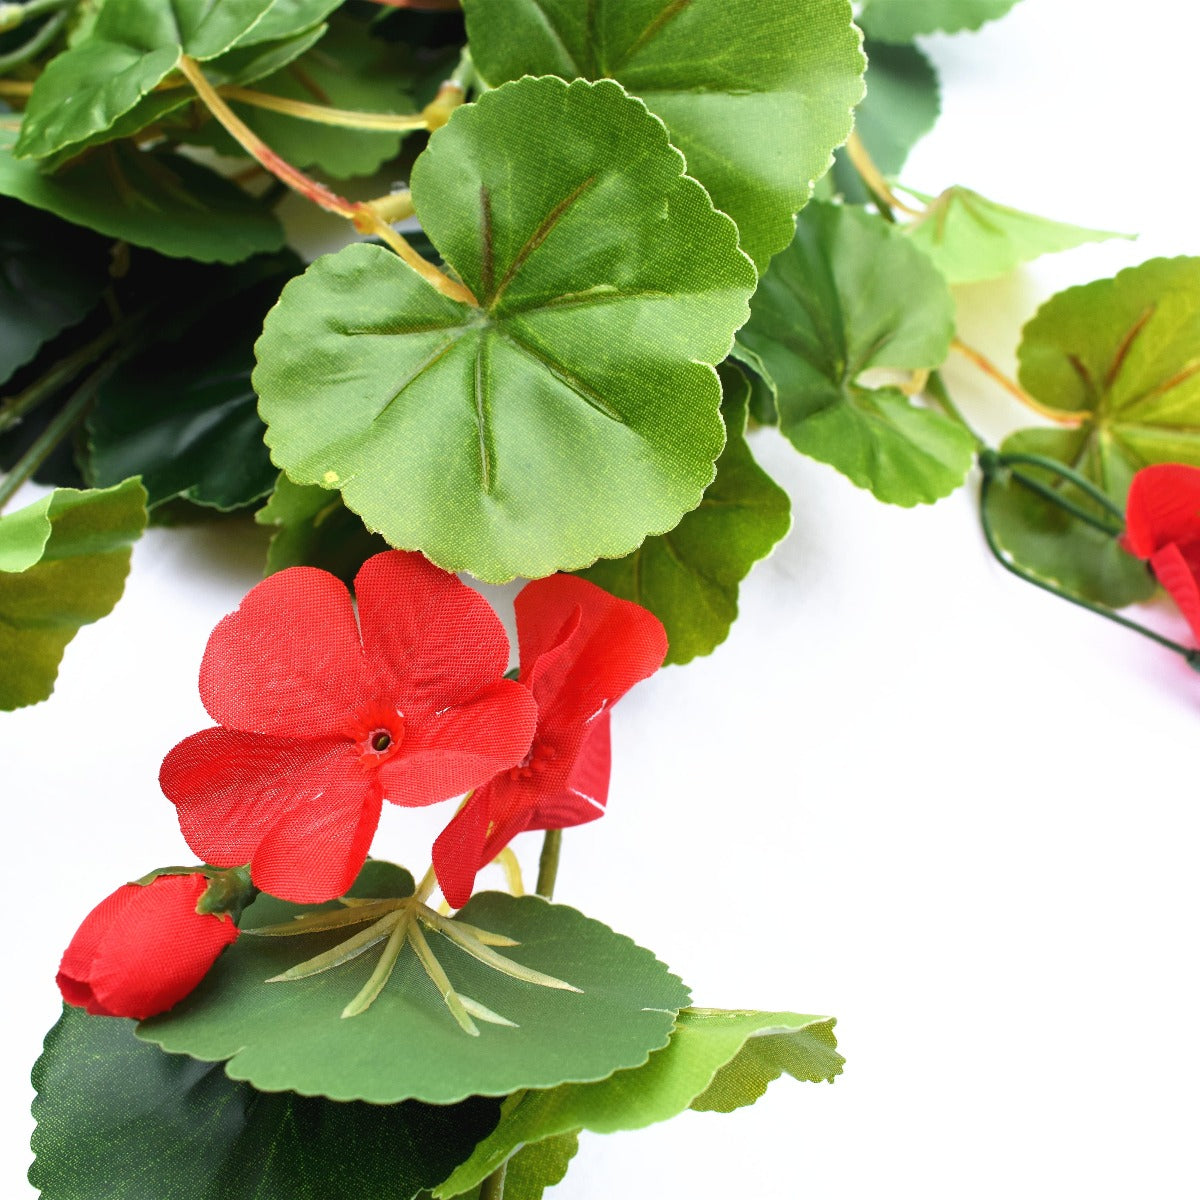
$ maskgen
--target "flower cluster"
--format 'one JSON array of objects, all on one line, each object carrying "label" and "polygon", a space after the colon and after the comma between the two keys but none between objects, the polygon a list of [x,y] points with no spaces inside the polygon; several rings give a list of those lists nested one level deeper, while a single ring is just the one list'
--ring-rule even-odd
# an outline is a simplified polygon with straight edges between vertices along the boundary
[{"label": "flower cluster", "polygon": [[[365,862],[385,802],[415,808],[470,794],[434,845],[433,862],[447,901],[460,908],[471,894],[476,874],[523,830],[561,828],[596,819],[605,809],[610,768],[609,711],[626,690],[661,666],[668,645],[662,625],[649,612],[570,575],[530,583],[516,599],[521,679],[508,679],[509,642],[502,623],[483,596],[413,552],[391,551],[369,558],[355,578],[354,599],[334,576],[306,566],[285,570],[257,585],[212,633],[200,668],[200,695],[216,726],[186,738],[167,755],[159,776],[190,849],[214,868],[248,868],[255,887],[293,903],[322,903],[346,892]],[[168,1008],[192,988],[237,931],[233,922],[196,911],[203,876],[163,876],[147,887],[123,887],[88,918],[65,957],[60,982],[66,1000],[111,1015],[146,1015]],[[163,983],[159,943],[164,937],[180,946],[179,962]]]}]

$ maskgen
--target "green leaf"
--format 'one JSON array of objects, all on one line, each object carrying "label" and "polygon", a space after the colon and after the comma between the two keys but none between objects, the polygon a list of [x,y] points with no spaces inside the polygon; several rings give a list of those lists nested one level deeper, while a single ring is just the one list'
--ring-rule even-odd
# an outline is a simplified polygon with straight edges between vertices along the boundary
[{"label": "green leaf", "polygon": [[770,1081],[785,1071],[802,1080],[831,1081],[841,1070],[844,1059],[836,1053],[832,1019],[788,1013],[684,1009],[667,1047],[653,1054],[645,1066],[621,1072],[602,1082],[529,1092],[506,1101],[497,1130],[480,1142],[471,1156],[433,1192],[436,1198],[454,1197],[486,1178],[519,1147],[580,1129],[606,1133],[637,1129],[674,1117],[693,1105],[725,1112],[759,1098]]},{"label": "green leaf", "polygon": [[384,539],[367,531],[359,518],[345,507],[339,495],[319,487],[296,485],[281,473],[268,503],[254,515],[257,524],[276,527],[268,551],[265,574],[300,565],[315,566],[330,572],[349,585],[367,558],[388,548]]},{"label": "green leaf", "polygon": [[[17,157],[41,158],[91,141],[98,135],[108,133],[173,71],[184,54],[201,61],[217,57],[238,43],[273,5],[270,0],[106,0],[89,37],[54,58],[39,77],[30,96],[15,150]],[[121,128],[116,136],[134,133],[139,126]]]},{"label": "green leaf", "polygon": [[755,562],[765,557],[791,528],[790,503],[786,494],[755,462],[745,438],[750,383],[737,368],[721,368],[725,392],[726,447],[717,463],[717,476],[698,508],[687,514],[673,532],[648,539],[632,555],[620,560],[602,560],[581,574],[613,594],[637,602],[655,614],[665,625],[669,644],[667,663],[683,663],[710,652],[725,639],[737,614],[738,587]]},{"label": "green leaf", "polygon": [[[487,893],[474,897],[455,919],[515,940],[518,944],[503,953],[521,964],[551,974],[582,990],[578,994],[520,982],[479,963],[440,934],[428,933],[429,943],[455,988],[513,1025],[481,1022],[477,1038],[463,1033],[412,952],[406,948],[378,999],[362,1014],[345,1019],[340,1014],[371,976],[379,951],[367,952],[339,967],[303,979],[274,983],[265,981],[345,940],[345,930],[291,937],[244,936],[224,954],[199,988],[176,1008],[139,1026],[139,1036],[171,1051],[210,1061],[225,1060],[227,1074],[267,1091],[286,1089],[343,1100],[360,1099],[387,1104],[410,1098],[447,1104],[471,1095],[502,1095],[517,1089],[604,1078],[616,1070],[639,1064],[667,1041],[678,1009],[687,1002],[687,991],[651,953],[574,910],[536,898]],[[264,895],[246,912],[243,928],[281,923],[304,910]],[[411,893],[411,876],[388,889],[393,896]],[[368,863],[368,882],[388,865]]]},{"label": "green leaf", "polygon": [[52,692],[63,651],[80,627],[108,614],[121,596],[130,561],[130,548],[146,525],[145,492],[137,480],[130,480],[104,491],[57,490],[21,510],[0,517],[0,656],[6,665],[0,676],[0,709],[10,710],[46,699]]},{"label": "green leaf", "polygon": [[848,0],[762,0],[752,5],[719,0],[510,0],[500,21],[490,0],[464,0],[469,41],[477,68],[492,85],[528,74],[617,80],[666,122],[673,142],[686,156],[689,173],[706,186],[718,208],[735,218],[742,246],[760,269],[791,240],[793,215],[809,199],[813,182],[829,169],[833,149],[844,141],[851,129],[851,111],[862,95],[863,59]]},{"label": "green leaf", "polygon": [[[904,165],[913,146],[934,127],[940,112],[940,90],[936,70],[921,50],[913,45],[890,45],[868,41],[863,45],[868,61],[865,98],[855,111],[855,128],[874,163],[885,176],[895,176]],[[837,190],[851,203],[867,203],[870,197],[844,150],[838,150],[832,177]]]},{"label": "green leaf", "polygon": [[1088,229],[1058,222],[999,205],[968,189],[955,186],[934,198],[915,192],[911,193],[928,204],[922,216],[901,227],[914,243],[922,248],[951,284],[988,280],[1008,273],[1022,263],[1050,253],[1060,252],[1091,242],[1132,237],[1125,234]]},{"label": "green leaf", "polygon": [[961,485],[973,460],[974,440],[959,424],[937,412],[915,406],[897,388],[864,386],[859,377],[871,368],[919,369],[938,366],[947,355],[954,328],[954,304],[945,282],[925,257],[891,226],[863,211],[815,202],[800,216],[794,244],[774,261],[752,303],[752,316],[738,338],[761,358],[777,390],[781,430],[799,451],[829,464],[883,501],[906,506],[934,501]]},{"label": "green leaf", "polygon": [[[0,200],[0,384],[36,355],[42,345],[89,314],[109,282],[107,247],[104,242],[20,203]],[[54,254],[46,252],[53,245]]]},{"label": "green leaf", "polygon": [[[1200,258],[1155,259],[1110,278],[1062,292],[1045,303],[1025,328],[1019,353],[1021,385],[1053,414],[1078,423],[1074,429],[1030,429],[1011,436],[1001,448],[1006,452],[1035,453],[1064,462],[1101,487],[1119,505],[1123,505],[1134,473],[1148,464],[1171,462],[1200,466]],[[1052,536],[1065,531],[1064,519],[1011,487],[997,492],[995,513],[997,538],[1021,565],[1091,599],[1117,607],[1145,596],[1150,588],[1141,565],[1099,536],[1076,527],[1069,539]]]},{"label": "green leaf", "polygon": [[978,30],[984,23],[1005,16],[1018,0],[866,0],[859,22],[869,37],[885,42],[899,43],[910,42],[914,37],[937,32],[951,33]]},{"label": "green leaf", "polygon": [[[261,81],[260,89],[272,95],[351,110],[381,113],[412,114],[418,106],[407,88],[406,50],[371,36],[369,27],[358,21],[345,19],[331,22],[329,30],[316,47],[290,67]],[[282,158],[300,168],[316,166],[337,179],[370,174],[395,157],[406,134],[402,132],[377,132],[329,126],[234,102],[238,115]],[[240,153],[220,127],[211,123],[207,128],[218,149]]]},{"label": "green leaf", "polygon": [[249,380],[254,366],[253,344],[264,314],[277,297],[283,282],[297,272],[299,260],[283,255],[268,278],[217,307],[207,317],[191,325],[178,341],[158,341],[141,355],[122,365],[102,386],[88,422],[91,481],[102,486],[133,475],[141,475],[152,508],[177,497],[224,511],[247,506],[271,492],[277,475],[263,441],[264,426],[257,412],[257,398]]},{"label": "green leaf", "polygon": [[159,150],[143,151],[122,143],[97,148],[93,153],[54,175],[43,174],[35,164],[14,159],[9,152],[13,134],[0,128],[0,193],[110,237],[145,246],[172,257],[187,257],[206,262],[235,262],[257,253],[278,251],[283,245],[283,232],[276,218],[252,197],[215,172],[183,156]]},{"label": "green leaf", "polygon": [[318,26],[342,4],[344,0],[274,0],[266,12],[233,46],[238,49],[248,46],[289,39],[297,35],[310,31]]},{"label": "green leaf", "polygon": [[410,1103],[383,1107],[358,1103],[344,1104],[286,1093],[264,1094],[228,1079],[220,1068],[182,1056],[168,1055],[135,1038],[132,1021],[90,1016],[67,1006],[34,1069],[36,1131],[30,1180],[46,1200],[314,1200],[410,1200],[446,1175],[497,1122],[497,1102],[477,1097],[449,1108]]},{"label": "green leaf", "polygon": [[725,357],[755,283],[753,265],[737,248],[734,224],[714,210],[702,188],[686,176],[660,122],[611,82],[570,84],[549,77],[507,84],[457,112],[418,160],[411,179],[417,214],[444,259],[480,300],[479,308],[443,296],[385,248],[359,243],[318,261],[287,288],[265,322],[254,378],[274,460],[294,482],[340,488],[347,506],[396,547],[421,550],[441,566],[493,582],[587,566],[598,557],[626,555],[648,535],[671,529],[702,497],[723,442],[715,364]]},{"label": "green leaf", "polygon": [[[578,1149],[578,1133],[571,1132],[544,1139],[520,1148],[507,1162],[504,1178],[504,1200],[540,1200],[546,1189],[562,1181]],[[480,1200],[482,1183],[457,1196],[453,1200]]]}]

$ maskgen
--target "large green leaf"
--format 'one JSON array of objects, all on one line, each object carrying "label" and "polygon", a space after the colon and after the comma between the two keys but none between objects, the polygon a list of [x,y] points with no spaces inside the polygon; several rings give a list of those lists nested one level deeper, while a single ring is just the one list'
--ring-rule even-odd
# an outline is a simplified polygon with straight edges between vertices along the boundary
[{"label": "large green leaf", "polygon": [[95,306],[109,280],[107,247],[104,242],[21,203],[0,199],[0,384],[9,379],[15,370],[33,358],[44,343],[83,318]]},{"label": "large green leaf", "polygon": [[901,43],[909,42],[916,36],[938,32],[952,33],[967,30],[978,30],[984,23],[1005,16],[1015,5],[1018,0],[866,0],[859,22],[869,37],[885,42]]},{"label": "large green leaf", "polygon": [[[678,1009],[687,1002],[687,990],[651,953],[574,910],[535,898],[486,893],[474,897],[455,919],[517,941],[506,956],[582,990],[572,993],[518,981],[479,963],[438,933],[427,935],[454,988],[513,1024],[481,1023],[477,1038],[464,1034],[411,950],[402,954],[384,990],[364,1013],[345,1019],[340,1013],[371,976],[378,950],[321,974],[278,984],[264,981],[345,940],[346,930],[293,937],[244,936],[224,954],[197,990],[175,1009],[140,1026],[138,1035],[167,1049],[209,1061],[226,1060],[227,1074],[264,1090],[288,1089],[342,1100],[455,1102],[473,1094],[502,1095],[520,1088],[553,1086],[568,1080],[595,1080],[640,1063],[667,1042]],[[263,895],[247,912],[243,927],[282,923],[303,910]],[[388,864],[369,863],[364,881],[377,895]],[[411,877],[392,875],[391,895],[411,892]]]},{"label": "large green leaf", "polygon": [[49,1036],[34,1071],[35,1159],[29,1178],[45,1200],[313,1200],[409,1200],[445,1176],[497,1122],[498,1103],[478,1096],[456,1106],[343,1104],[289,1093],[264,1094],[228,1079],[219,1067],[159,1051],[134,1037],[133,1022],[89,1015],[68,1006]]},{"label": "large green leaf", "polygon": [[[1123,506],[1134,472],[1147,465],[1172,461],[1200,466],[1200,258],[1155,259],[1110,278],[1064,291],[1046,302],[1025,328],[1019,354],[1021,384],[1048,409],[1078,423],[1073,429],[1031,429],[1014,434],[1001,447],[1006,452],[1035,453],[1064,462],[1098,485],[1119,505]],[[1052,534],[1065,530],[1065,518],[1018,491],[997,495],[996,532],[1001,544],[1024,566],[1090,598],[1115,606],[1146,596],[1149,587],[1142,567],[1110,541],[1072,525],[1071,541],[1056,541]]]},{"label": "large green leaf", "polygon": [[207,262],[236,262],[256,253],[277,251],[283,244],[283,231],[271,212],[230,181],[186,157],[160,150],[142,151],[120,142],[104,146],[53,175],[43,174],[34,163],[16,160],[9,152],[14,134],[0,127],[0,193],[106,235],[174,257],[188,257]]},{"label": "large green leaf", "polygon": [[813,182],[829,168],[833,149],[844,141],[851,129],[851,111],[862,95],[863,59],[848,0],[756,0],[752,3],[713,0],[509,0],[499,20],[493,0],[464,0],[470,44],[478,70],[492,85],[528,74],[552,73],[567,78],[616,79],[666,121],[673,143],[686,155],[689,173],[705,185],[717,206],[737,221],[743,246],[760,268],[792,238],[792,216],[808,200]]},{"label": "large green leaf", "polygon": [[303,486],[292,483],[286,475],[280,474],[268,503],[254,515],[258,524],[276,528],[268,549],[265,573],[270,574],[291,566],[306,565],[320,567],[350,584],[366,559],[389,548],[383,539],[367,531],[358,517],[346,508],[339,495],[316,486]]},{"label": "large green leaf", "polygon": [[928,203],[923,215],[903,226],[904,232],[927,253],[949,282],[953,284],[985,280],[1007,274],[1021,263],[1088,243],[1130,236],[1085,228],[1058,222],[994,203],[974,191],[956,185],[935,198],[912,193]]},{"label": "large green leaf", "polygon": [[254,364],[253,345],[265,312],[275,300],[284,281],[295,274],[299,261],[282,255],[272,274],[188,327],[181,339],[157,341],[139,356],[121,366],[102,386],[89,419],[89,466],[93,482],[102,486],[133,475],[141,475],[152,508],[176,497],[225,511],[249,505],[271,492],[277,475],[263,441],[264,426],[257,413],[257,399],[250,381]]},{"label": "large green leaf", "polygon": [[645,1067],[621,1072],[602,1082],[528,1092],[506,1102],[498,1128],[478,1145],[470,1158],[434,1191],[435,1198],[455,1197],[487,1177],[519,1147],[582,1128],[603,1134],[638,1129],[674,1117],[691,1106],[722,1112],[756,1101],[770,1081],[785,1071],[801,1081],[831,1081],[840,1073],[844,1059],[836,1051],[832,1019],[788,1013],[688,1009],[681,1012],[669,1045],[651,1056]]},{"label": "large green leaf", "polygon": [[44,157],[88,141],[115,128],[177,65],[184,53],[200,61],[215,58],[236,45],[271,8],[272,0],[124,0],[106,0],[89,37],[54,58],[39,77],[30,96],[15,151],[18,157]]},{"label": "large green leaf", "polygon": [[274,0],[264,15],[241,36],[235,44],[234,49],[276,41],[282,41],[315,28],[340,6],[345,0]]},{"label": "large green leaf", "polygon": [[[940,113],[940,90],[936,70],[921,50],[913,45],[891,45],[867,41],[864,46],[868,62],[865,97],[855,112],[855,129],[874,163],[885,176],[893,176],[901,170],[913,146],[932,129]],[[866,203],[870,197],[844,150],[838,150],[832,177],[837,190],[851,203]]]},{"label": "large green leaf", "polygon": [[505,85],[457,112],[417,161],[412,180],[416,209],[429,236],[450,266],[479,299],[479,307],[447,298],[382,247],[359,243],[318,261],[287,289],[265,322],[254,379],[274,461],[297,483],[340,488],[347,505],[394,546],[422,550],[440,566],[494,581],[584,567],[600,556],[626,555],[647,536],[670,529],[701,500],[723,442],[715,364],[725,357],[755,284],[753,264],[737,249],[734,225],[683,170],[660,122],[612,82],[570,84],[546,77]]},{"label": "large green leaf", "polygon": [[668,663],[683,663],[710,652],[726,638],[737,615],[738,587],[755,562],[765,557],[791,526],[790,503],[786,494],[756,463],[745,438],[750,382],[737,368],[721,367],[726,397],[723,408],[727,429],[727,444],[717,465],[717,476],[698,508],[687,514],[673,532],[647,539],[632,555],[620,560],[601,560],[582,575],[612,593],[647,607],[663,622],[669,639]]},{"label": "large green leaf", "polygon": [[946,284],[931,263],[893,227],[859,209],[813,203],[801,214],[793,246],[775,259],[753,301],[751,320],[738,337],[761,358],[777,389],[781,431],[803,453],[830,464],[883,501],[907,506],[939,499],[961,485],[973,460],[974,440],[960,425],[939,413],[916,406],[896,388],[863,386],[858,377],[868,369],[882,367],[909,369],[936,367],[946,358],[954,328],[954,305]]},{"label": "large green leaf", "polygon": [[80,627],[108,615],[122,594],[130,560],[130,547],[146,526],[145,491],[135,479],[103,491],[56,490],[31,505],[0,518],[0,656],[5,664],[0,676],[0,708],[9,710],[46,699],[52,692],[63,651]]}]

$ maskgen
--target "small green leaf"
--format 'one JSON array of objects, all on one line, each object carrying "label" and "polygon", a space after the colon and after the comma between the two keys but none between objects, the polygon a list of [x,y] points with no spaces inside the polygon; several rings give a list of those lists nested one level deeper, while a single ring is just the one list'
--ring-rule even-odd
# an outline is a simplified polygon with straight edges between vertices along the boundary
[{"label": "small green leaf", "polygon": [[617,80],[666,122],[673,142],[686,156],[689,173],[706,186],[718,208],[735,218],[743,247],[760,268],[791,239],[793,214],[810,198],[812,183],[829,169],[833,149],[844,141],[851,129],[851,111],[862,95],[863,59],[848,0],[762,0],[752,5],[716,0],[510,0],[500,21],[490,0],[464,0],[469,41],[478,71],[493,85],[529,74]]},{"label": "small green leaf", "polygon": [[[1123,506],[1134,472],[1153,463],[1178,462],[1200,467],[1200,258],[1155,259],[1108,279],[1066,290],[1046,302],[1025,328],[1019,353],[1021,385],[1052,412],[1079,423],[1072,429],[1029,429],[1005,440],[1004,452],[1039,454],[1065,463],[1099,486],[1119,505]],[[1093,600],[1116,607],[1144,597],[1150,589],[1142,564],[1121,552],[1114,542],[1073,523],[1069,538],[1053,538],[1068,529],[1063,517],[1011,487],[993,487],[997,538],[1021,565]]]},{"label": "small green leaf", "polygon": [[0,655],[5,665],[0,675],[0,709],[10,710],[46,699],[52,692],[63,651],[80,627],[108,614],[121,596],[130,561],[130,548],[146,525],[145,491],[135,479],[103,491],[57,490],[21,510],[0,517]]},{"label": "small green leaf", "polygon": [[265,312],[275,300],[284,281],[298,272],[299,261],[287,254],[263,281],[213,309],[206,318],[192,324],[178,341],[157,341],[153,347],[119,368],[102,386],[89,419],[89,466],[93,482],[102,486],[133,475],[141,475],[152,508],[177,497],[224,511],[247,506],[271,492],[277,475],[262,439],[265,428],[257,413],[257,398],[249,381],[254,364],[253,344]]},{"label": "small green leaf", "polygon": [[9,151],[14,134],[0,127],[0,193],[110,237],[145,246],[172,257],[188,257],[207,262],[235,262],[254,254],[278,251],[283,245],[283,232],[275,217],[248,194],[215,172],[183,156],[159,150],[142,151],[120,142],[98,148],[85,158],[52,175],[43,174],[34,163],[15,160]]},{"label": "small green leaf", "polygon": [[[98,302],[109,281],[107,247],[104,242],[19,202],[4,200],[0,202],[0,384],[9,379],[15,370],[33,358],[43,344],[86,316]],[[54,254],[47,254],[47,246],[54,246]]]},{"label": "small green leaf", "polygon": [[858,22],[870,37],[883,42],[907,43],[917,36],[938,32],[950,33],[978,30],[984,23],[1005,16],[1015,5],[1018,0],[867,0]]},{"label": "small green leaf", "polygon": [[528,1092],[505,1103],[500,1124],[433,1193],[438,1198],[456,1197],[485,1179],[519,1147],[580,1129],[603,1133],[637,1129],[674,1117],[691,1106],[724,1112],[755,1101],[784,1070],[799,1080],[830,1081],[840,1073],[844,1059],[836,1051],[832,1019],[788,1013],[687,1009],[682,1011],[668,1046],[652,1055],[644,1067],[620,1072],[603,1082]]},{"label": "small green leaf", "polygon": [[881,500],[905,506],[933,502],[961,485],[973,460],[974,440],[959,424],[939,413],[915,405],[895,387],[867,387],[858,379],[865,370],[882,367],[909,369],[937,367],[947,355],[954,326],[954,305],[946,284],[924,255],[907,243],[895,228],[859,209],[814,202],[801,214],[793,246],[775,259],[753,300],[751,319],[738,338],[760,357],[777,390],[781,432],[803,453],[830,464]]},{"label": "small green leaf", "polygon": [[723,442],[715,364],[725,357],[755,283],[753,264],[737,249],[734,225],[689,178],[661,123],[611,81],[592,84],[545,78],[508,83],[458,111],[416,162],[412,182],[417,214],[445,260],[479,299],[481,308],[446,298],[382,246],[357,244],[319,260],[287,288],[265,322],[254,378],[274,460],[297,483],[340,488],[347,505],[396,547],[421,550],[441,566],[494,582],[587,566],[601,555],[620,556],[673,525],[701,500]]},{"label": "small green leaf", "polygon": [[[865,98],[855,111],[855,129],[874,163],[885,176],[894,176],[902,169],[913,146],[932,129],[940,113],[940,90],[936,70],[921,50],[913,45],[890,45],[868,41],[863,45],[868,61]],[[837,190],[851,203],[867,203],[870,197],[844,150],[838,150],[832,175]]]},{"label": "small green leaf", "polygon": [[248,46],[289,39],[297,35],[310,31],[318,26],[342,4],[344,0],[273,0],[265,14],[238,39],[233,48],[240,49]]},{"label": "small green leaf", "polygon": [[29,1178],[47,1200],[290,1200],[410,1200],[445,1176],[497,1122],[497,1102],[476,1096],[456,1106],[342,1104],[288,1093],[264,1094],[228,1079],[219,1067],[163,1052],[135,1038],[132,1021],[90,1016],[67,1006],[34,1069],[35,1160]]},{"label": "small green leaf", "polygon": [[[38,78],[26,108],[20,136],[14,150],[17,157],[41,158],[91,141],[98,135],[108,133],[167,77],[184,54],[201,61],[217,57],[240,41],[272,6],[273,0],[173,0],[165,5],[159,0],[110,0],[103,7],[89,37],[54,58]],[[116,136],[134,133],[139,126],[121,128]]]},{"label": "small green leaf", "polygon": [[791,528],[790,503],[786,493],[756,464],[745,438],[750,383],[738,369],[721,367],[726,399],[723,408],[727,429],[727,444],[717,464],[717,476],[701,503],[670,533],[647,539],[632,555],[620,560],[602,560],[581,574],[613,594],[636,602],[652,611],[665,625],[669,644],[667,663],[684,663],[711,652],[726,638],[737,615],[738,587],[755,562],[765,557]]},{"label": "small green leaf", "polygon": [[[176,1008],[139,1026],[139,1036],[172,1051],[211,1061],[226,1060],[227,1074],[267,1091],[286,1089],[343,1100],[362,1099],[387,1105],[408,1098],[448,1104],[473,1094],[502,1095],[520,1088],[547,1087],[569,1080],[594,1080],[640,1063],[666,1043],[678,1009],[687,1001],[687,991],[651,953],[572,909],[535,898],[488,893],[474,897],[455,920],[516,940],[504,956],[582,989],[578,993],[526,984],[482,964],[443,936],[428,932],[428,942],[456,990],[513,1024],[480,1023],[477,1037],[463,1033],[411,949],[402,953],[388,982],[366,1012],[344,1019],[340,1014],[371,976],[379,952],[365,954],[321,974],[275,983],[265,981],[345,940],[345,930],[284,937],[244,935],[225,953],[197,990]],[[305,910],[262,895],[247,911],[242,927],[276,925]],[[411,877],[391,894],[411,893]],[[378,874],[382,865],[371,863],[367,876]]]},{"label": "small green leaf", "polygon": [[1128,238],[1132,235],[1088,229],[1051,220],[999,205],[968,189],[955,186],[935,198],[912,192],[928,204],[923,215],[901,227],[913,242],[922,248],[951,284],[988,280],[1009,273],[1021,263],[1088,243],[1118,238]]},{"label": "small green leaf", "polygon": [[360,518],[347,509],[338,494],[316,486],[303,486],[292,483],[286,475],[280,474],[268,503],[254,515],[257,524],[276,527],[268,551],[265,574],[300,565],[315,566],[330,572],[350,585],[366,558],[389,548],[384,540],[366,530]]},{"label": "small green leaf", "polygon": [[[504,1200],[541,1200],[545,1190],[563,1179],[578,1149],[578,1133],[571,1132],[544,1139],[522,1147],[507,1162],[504,1178]],[[480,1200],[482,1183],[457,1196],[453,1200]]]}]

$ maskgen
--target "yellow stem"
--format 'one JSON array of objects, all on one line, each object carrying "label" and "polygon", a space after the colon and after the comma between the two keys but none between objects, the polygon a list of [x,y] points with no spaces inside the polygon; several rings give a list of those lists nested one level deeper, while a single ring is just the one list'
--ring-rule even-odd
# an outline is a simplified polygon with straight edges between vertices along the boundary
[{"label": "yellow stem", "polygon": [[890,206],[910,215],[917,216],[921,215],[921,210],[914,209],[903,202],[896,196],[887,180],[874,162],[856,130],[850,134],[845,147],[852,164],[868,188]]},{"label": "yellow stem", "polygon": [[437,883],[435,869],[431,864],[418,885],[411,899],[411,903],[423,905],[432,893]]},{"label": "yellow stem", "polygon": [[20,98],[28,97],[32,92],[34,86],[32,82],[9,80],[0,80],[0,96],[8,96]]},{"label": "yellow stem", "polygon": [[1069,413],[1056,410],[1042,404],[1006,375],[981,353],[964,343],[961,339],[955,338],[951,346],[1023,405],[1039,415],[1058,424],[1077,429],[1089,419],[1089,413]]},{"label": "yellow stem", "polygon": [[185,54],[179,61],[179,69],[211,113],[249,155],[288,186],[315,204],[352,222],[360,233],[378,235],[411,268],[442,294],[461,303],[478,306],[476,299],[466,287],[451,279],[421,255],[367,204],[346,199],[281,158],[239,118],[205,77],[198,64]]},{"label": "yellow stem", "polygon": [[411,191],[406,187],[395,192],[364,202],[369,207],[383,220],[390,223],[404,220],[416,214]]},{"label": "yellow stem", "polygon": [[460,82],[448,80],[442,83],[436,96],[424,109],[422,115],[423,123],[432,133],[446,124],[455,110],[465,101],[465,90]]},{"label": "yellow stem", "polygon": [[311,122],[356,129],[382,131],[408,131],[429,128],[428,121],[423,114],[391,114],[342,109],[290,99],[235,86],[223,86],[218,91],[224,98]]}]

